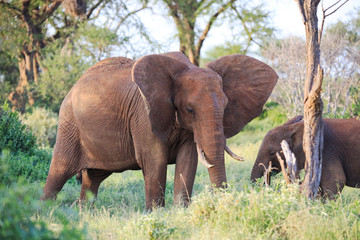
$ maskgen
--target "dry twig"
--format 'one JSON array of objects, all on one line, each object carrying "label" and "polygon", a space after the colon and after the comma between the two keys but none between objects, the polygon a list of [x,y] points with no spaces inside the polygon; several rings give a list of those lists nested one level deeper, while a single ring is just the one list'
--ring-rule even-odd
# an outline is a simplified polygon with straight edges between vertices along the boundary
[{"label": "dry twig", "polygon": [[263,166],[265,170],[264,173],[264,181],[266,186],[269,186],[270,184],[270,174],[272,170],[272,169],[276,169],[274,168],[272,168],[272,163],[270,160],[269,165],[269,166],[267,169],[266,166],[262,163],[260,163],[259,166]]},{"label": "dry twig", "polygon": [[297,168],[296,159],[295,155],[294,155],[285,139],[281,143],[282,151],[286,160],[287,168],[285,166],[284,160],[283,160],[278,152],[277,151],[276,155],[281,166],[281,169],[283,173],[285,180],[287,184],[294,183],[299,179],[299,172]]}]

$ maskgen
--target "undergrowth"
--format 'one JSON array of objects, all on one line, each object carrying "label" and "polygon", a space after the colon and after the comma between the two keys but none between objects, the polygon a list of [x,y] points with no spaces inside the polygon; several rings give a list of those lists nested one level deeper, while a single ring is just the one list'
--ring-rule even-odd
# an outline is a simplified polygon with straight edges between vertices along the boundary
[{"label": "undergrowth", "polygon": [[[229,188],[222,190],[212,190],[207,169],[203,165],[198,166],[193,193],[192,202],[188,208],[173,205],[173,188],[175,165],[168,166],[165,194],[166,207],[149,212],[145,211],[144,181],[141,171],[129,171],[119,174],[114,174],[104,181],[100,187],[97,199],[90,195],[87,203],[79,205],[77,200],[80,192],[80,186],[73,181],[67,182],[55,201],[39,202],[46,175],[42,170],[36,170],[37,166],[41,167],[41,159],[48,159],[49,156],[39,157],[38,146],[29,140],[33,145],[28,150],[14,151],[9,147],[3,147],[0,169],[0,239],[218,239],[360,239],[360,210],[359,191],[346,187],[341,195],[334,201],[310,201],[300,194],[297,186],[286,186],[280,174],[273,178],[271,187],[265,187],[260,180],[257,184],[250,183],[250,172],[263,137],[269,129],[286,121],[275,109],[267,111],[266,116],[254,120],[239,134],[227,142],[233,151],[245,158],[246,162],[237,162],[226,155],[226,170]],[[15,131],[27,133],[19,137],[33,139],[18,122],[18,118],[14,115],[14,123],[21,127]],[[3,181],[7,178],[12,181]],[[47,160],[43,163],[48,164]]]},{"label": "undergrowth", "polygon": [[49,149],[40,149],[36,143],[36,139],[32,133],[21,121],[17,112],[12,112],[8,105],[4,104],[0,109],[0,164],[7,169],[0,175],[0,182],[9,184],[15,181],[20,177],[24,177],[29,182],[44,181],[46,178],[50,163],[52,151]]}]

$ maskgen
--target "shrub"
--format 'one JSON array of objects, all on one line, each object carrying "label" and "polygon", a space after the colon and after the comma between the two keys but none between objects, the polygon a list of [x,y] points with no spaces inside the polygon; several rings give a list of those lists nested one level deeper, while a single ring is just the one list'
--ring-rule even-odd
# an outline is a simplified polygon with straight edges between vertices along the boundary
[{"label": "shrub", "polygon": [[28,240],[35,239],[84,239],[84,229],[79,229],[70,224],[69,220],[60,213],[56,211],[54,214],[61,226],[61,231],[55,232],[49,229],[45,222],[35,219],[32,215],[39,211],[41,204],[38,200],[34,198],[33,193],[29,187],[23,183],[13,183],[10,188],[0,183],[0,239],[24,239]]},{"label": "shrub", "polygon": [[39,149],[36,143],[36,139],[32,134],[30,130],[26,129],[26,126],[22,124],[17,113],[10,110],[7,104],[4,104],[0,109],[0,163],[3,167],[0,171],[0,181],[9,184],[22,176],[28,181],[31,182],[38,180],[42,181],[46,179],[47,171],[48,171],[51,158],[51,154],[49,150]]},{"label": "shrub", "polygon": [[28,154],[32,154],[36,147],[36,139],[28,129],[26,129],[26,126],[22,124],[20,120],[17,112],[12,112],[6,102],[0,109],[0,151],[7,149],[13,152],[21,151]]},{"label": "shrub", "polygon": [[49,110],[42,108],[34,108],[31,113],[26,113],[21,116],[23,123],[27,125],[31,129],[33,134],[36,138],[39,145],[43,147],[53,147],[55,143],[56,139],[58,116],[57,114]]},{"label": "shrub", "polygon": [[5,170],[0,171],[0,181],[4,183],[10,184],[12,182],[16,181],[19,177],[23,177],[29,182],[41,181],[45,181],[46,179],[51,159],[51,151],[43,149],[36,149],[32,155],[26,154],[20,151],[16,153],[12,153],[8,151],[4,151],[0,157],[0,164],[4,166]]}]

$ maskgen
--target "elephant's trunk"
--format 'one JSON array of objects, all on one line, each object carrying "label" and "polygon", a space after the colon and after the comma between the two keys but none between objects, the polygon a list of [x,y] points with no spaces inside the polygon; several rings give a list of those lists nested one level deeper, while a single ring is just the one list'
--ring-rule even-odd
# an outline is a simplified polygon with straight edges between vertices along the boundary
[{"label": "elephant's trunk", "polygon": [[200,162],[208,168],[211,183],[217,187],[223,187],[227,180],[226,177],[225,167],[224,154],[224,150],[221,150],[222,146],[214,146],[211,150],[206,147],[207,150],[202,150],[202,148],[197,143],[198,154],[198,158]]},{"label": "elephant's trunk", "polygon": [[261,178],[263,176],[265,169],[264,167],[268,168],[269,163],[262,160],[261,160],[262,158],[258,156],[252,169],[251,176],[251,180],[252,182],[256,182],[258,178]]},{"label": "elephant's trunk", "polygon": [[195,139],[197,144],[199,161],[203,163],[208,169],[211,183],[217,187],[222,187],[227,180],[226,177],[224,155],[224,151],[226,147],[226,143],[222,123],[222,118],[217,121],[220,124],[211,124],[211,122],[206,126],[199,126],[198,131],[194,131]]},{"label": "elephant's trunk", "polygon": [[221,150],[222,146],[218,147],[214,147],[217,149],[211,150],[207,150],[204,155],[205,157],[211,165],[208,169],[209,174],[211,183],[217,187],[224,187],[227,180],[226,177],[225,167],[224,154],[224,150]]}]

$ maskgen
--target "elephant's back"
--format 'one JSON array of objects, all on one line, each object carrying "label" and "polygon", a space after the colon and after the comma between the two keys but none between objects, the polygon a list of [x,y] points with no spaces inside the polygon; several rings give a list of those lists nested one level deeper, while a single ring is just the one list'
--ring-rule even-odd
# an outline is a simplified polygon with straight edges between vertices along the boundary
[{"label": "elephant's back", "polygon": [[116,57],[103,60],[93,66],[84,73],[73,87],[70,93],[71,103],[75,117],[80,118],[82,114],[88,115],[95,110],[94,114],[97,115],[103,111],[117,111],[118,104],[124,101],[128,98],[127,94],[131,93],[135,94],[137,90],[135,84],[131,79],[131,70],[134,63],[131,59],[120,57]]},{"label": "elephant's back", "polygon": [[114,57],[112,58],[108,58],[101,61],[97,63],[86,71],[80,79],[87,76],[88,75],[96,75],[104,73],[119,72],[117,71],[121,72],[125,70],[131,69],[134,63],[134,61],[128,58],[122,57]]},{"label": "elephant's back", "polygon": [[67,101],[65,108],[72,110],[74,123],[79,129],[82,153],[87,156],[87,162],[85,167],[112,170],[121,170],[119,166],[133,167],[135,163],[133,149],[129,124],[132,111],[139,105],[139,100],[141,96],[135,84],[131,79],[131,71],[134,61],[126,58],[117,57],[103,60],[87,70],[74,86],[64,101]]}]

